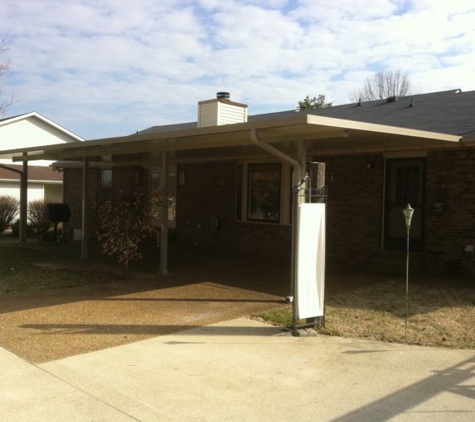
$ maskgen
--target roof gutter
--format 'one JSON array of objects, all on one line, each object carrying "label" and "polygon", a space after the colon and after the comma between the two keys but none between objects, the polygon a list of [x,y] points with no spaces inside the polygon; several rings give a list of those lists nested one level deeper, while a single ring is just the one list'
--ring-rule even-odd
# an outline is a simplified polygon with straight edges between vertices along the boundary
[{"label": "roof gutter", "polygon": [[263,150],[267,152],[282,161],[286,162],[290,164],[294,170],[296,175],[298,175],[299,180],[303,179],[302,171],[302,167],[300,163],[296,160],[281,151],[273,146],[269,144],[265,143],[260,140],[258,136],[257,129],[250,129],[250,138],[253,143],[254,144]]}]

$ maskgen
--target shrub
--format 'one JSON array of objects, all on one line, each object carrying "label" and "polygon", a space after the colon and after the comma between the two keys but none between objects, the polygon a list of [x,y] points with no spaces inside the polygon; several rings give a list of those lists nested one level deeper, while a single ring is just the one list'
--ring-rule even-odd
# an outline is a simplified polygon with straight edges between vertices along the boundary
[{"label": "shrub", "polygon": [[28,205],[28,216],[29,224],[32,230],[36,234],[42,234],[48,231],[52,227],[52,223],[48,220],[47,215],[47,202],[43,200],[31,200]]},{"label": "shrub", "polygon": [[[11,226],[12,232],[12,236],[13,236],[17,238],[19,237],[19,231],[20,221],[17,219]],[[27,236],[29,236],[33,234],[33,231],[30,225],[28,223],[27,226]]]},{"label": "shrub", "polygon": [[142,253],[140,250],[140,244],[144,238],[153,238],[158,244],[159,240],[159,228],[151,223],[150,214],[144,210],[143,204],[139,196],[130,198],[121,198],[120,203],[115,206],[109,201],[105,202],[100,208],[98,213],[99,221],[97,233],[97,237],[103,254],[116,257],[118,263],[123,264],[126,272],[130,261],[143,259]]},{"label": "shrub", "polygon": [[3,233],[13,222],[18,212],[19,208],[19,201],[15,198],[11,196],[7,195],[0,195],[0,233]]}]

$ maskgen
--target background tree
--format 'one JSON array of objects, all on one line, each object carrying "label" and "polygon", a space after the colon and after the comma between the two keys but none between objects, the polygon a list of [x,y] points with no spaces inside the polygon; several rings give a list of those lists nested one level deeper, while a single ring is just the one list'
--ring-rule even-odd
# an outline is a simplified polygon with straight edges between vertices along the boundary
[{"label": "background tree", "polygon": [[331,107],[333,103],[331,102],[327,103],[325,95],[320,95],[317,97],[310,98],[308,95],[302,100],[298,102],[300,111],[301,110],[314,109],[318,109],[327,107]]},{"label": "background tree", "polygon": [[[10,68],[10,61],[8,60],[2,60],[4,61],[0,61],[0,78],[6,74]],[[0,117],[6,109],[12,104],[13,100],[12,97],[11,99],[4,101],[0,101]],[[8,48],[7,47],[6,37],[4,37],[0,39],[0,57],[3,57]],[[1,84],[0,85],[0,98],[2,97],[2,93]]]},{"label": "background tree", "polygon": [[357,103],[360,99],[364,101],[382,100],[394,96],[406,96],[411,94],[413,89],[413,85],[408,75],[398,70],[393,71],[381,71],[370,77],[365,80],[362,88],[356,90],[350,94],[350,100]]}]

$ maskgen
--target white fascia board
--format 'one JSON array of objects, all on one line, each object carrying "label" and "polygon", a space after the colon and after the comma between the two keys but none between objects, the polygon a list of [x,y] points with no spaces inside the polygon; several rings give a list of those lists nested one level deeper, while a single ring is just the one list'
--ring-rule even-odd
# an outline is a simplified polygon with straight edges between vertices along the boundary
[{"label": "white fascia board", "polygon": [[33,112],[33,115],[40,120],[41,120],[72,138],[76,141],[81,142],[85,141],[85,139],[79,136],[68,130],[56,123],[36,112]]},{"label": "white fascia board", "polygon": [[[36,183],[45,184],[60,185],[64,183],[61,181],[42,180],[40,179],[28,179],[28,183]],[[0,178],[0,182],[11,182],[20,183],[20,180],[18,179],[12,179],[4,178]]]},{"label": "white fascia board", "polygon": [[42,115],[36,112],[31,112],[25,114],[19,115],[11,118],[7,118],[0,122],[0,127],[8,125],[18,121],[27,119],[31,117],[37,118],[37,119],[42,121],[52,127],[62,132],[73,139],[75,141],[83,142],[84,138],[81,137],[66,129],[58,124],[54,122]]},{"label": "white fascia board", "polygon": [[[138,134],[119,137],[90,140],[80,144],[57,144],[51,145],[0,151],[0,158],[9,158],[15,161],[22,161],[22,155],[27,154],[27,161],[45,158],[48,153],[66,156],[72,152],[77,154],[82,152],[86,156],[103,155],[102,151],[110,147],[131,144],[140,145],[140,143],[168,141],[173,143],[178,142],[182,139],[193,139],[198,136],[202,141],[208,139],[206,135],[213,137],[218,136],[222,142],[222,147],[226,147],[226,135],[246,134],[252,129],[261,130],[269,129],[290,128],[294,126],[304,126],[308,125],[321,128],[322,133],[329,129],[352,130],[364,132],[369,132],[451,142],[460,142],[460,136],[370,123],[311,115],[303,113],[296,113],[295,115],[277,118],[219,126],[213,126],[147,134]],[[200,146],[196,144],[191,149],[195,149]],[[266,142],[272,142],[268,138]]]},{"label": "white fascia board", "polygon": [[348,129],[396,135],[421,138],[452,142],[458,142],[461,140],[461,136],[421,130],[392,126],[349,120],[338,119],[312,115],[308,115],[309,119],[308,123],[312,124],[336,127],[344,129]]}]

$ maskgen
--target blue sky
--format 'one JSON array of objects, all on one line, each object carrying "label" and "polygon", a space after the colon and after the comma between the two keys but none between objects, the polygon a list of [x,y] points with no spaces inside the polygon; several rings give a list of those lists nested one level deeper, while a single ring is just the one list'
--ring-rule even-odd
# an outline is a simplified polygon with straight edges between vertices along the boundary
[{"label": "blue sky", "polygon": [[458,88],[467,91],[475,88],[475,3],[471,0],[267,0],[2,0],[0,7],[1,35],[6,36],[9,49],[1,58],[11,60],[11,71],[0,80],[3,96],[14,96],[15,102],[3,116],[36,111],[86,139],[132,134],[149,126],[196,120],[197,102],[215,97],[216,91],[230,91],[232,99],[248,104],[251,114],[292,109],[307,95],[316,96],[324,93],[335,105],[350,102],[349,93],[362,85],[365,78],[380,70],[401,70],[409,75],[419,93]]}]

